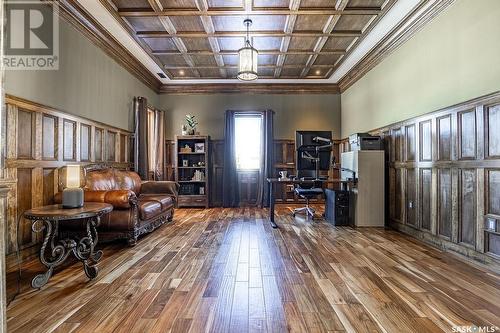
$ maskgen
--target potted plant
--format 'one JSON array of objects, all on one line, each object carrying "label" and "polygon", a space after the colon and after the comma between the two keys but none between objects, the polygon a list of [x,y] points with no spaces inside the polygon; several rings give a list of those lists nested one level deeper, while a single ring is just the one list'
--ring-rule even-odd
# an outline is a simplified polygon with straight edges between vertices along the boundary
[{"label": "potted plant", "polygon": [[193,115],[186,115],[186,119],[188,130],[188,135],[194,135],[196,131],[196,127],[198,124],[197,120],[195,120],[195,116]]}]

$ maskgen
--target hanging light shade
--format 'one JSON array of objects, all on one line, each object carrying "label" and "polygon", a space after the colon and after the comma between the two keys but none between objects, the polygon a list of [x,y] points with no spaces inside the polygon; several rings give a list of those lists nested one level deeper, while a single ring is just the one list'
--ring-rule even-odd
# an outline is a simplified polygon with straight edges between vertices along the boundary
[{"label": "hanging light shade", "polygon": [[237,76],[238,79],[244,81],[250,81],[258,79],[257,69],[258,71],[258,52],[251,44],[249,38],[249,27],[253,22],[249,19],[245,19],[244,23],[247,29],[247,34],[245,44],[245,46],[238,51],[239,59],[239,70]]}]

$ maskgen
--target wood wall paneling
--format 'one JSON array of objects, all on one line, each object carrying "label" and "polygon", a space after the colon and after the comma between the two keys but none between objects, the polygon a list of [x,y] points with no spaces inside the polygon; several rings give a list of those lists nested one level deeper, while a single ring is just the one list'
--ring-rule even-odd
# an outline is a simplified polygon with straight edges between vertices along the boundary
[{"label": "wood wall paneling", "polygon": [[[388,157],[388,198],[389,224],[397,229],[444,248],[452,250],[488,263],[500,264],[500,92],[492,94],[374,130],[369,133],[383,136]],[[345,140],[341,146],[341,150],[348,150],[349,146]],[[496,227],[487,229],[492,222]],[[410,202],[415,202],[414,210]]]},{"label": "wood wall paneling", "polygon": [[80,129],[80,161],[90,161],[91,159],[90,153],[91,151],[91,126],[83,124],[81,124]]},{"label": "wood wall paneling", "polygon": [[412,125],[408,125],[405,127],[406,141],[405,139],[406,157],[406,161],[413,161],[415,160],[416,152],[416,137],[415,126],[413,123]]},{"label": "wood wall paneling", "polygon": [[57,134],[58,118],[53,116],[44,114],[43,117],[42,124],[43,128],[42,133],[42,158],[45,160],[56,160],[57,158],[58,145],[57,144],[58,140]]},{"label": "wood wall paneling", "polygon": [[[8,194],[6,239],[7,243],[7,271],[9,275],[16,277],[17,263],[17,251],[19,247],[21,261],[37,254],[42,235],[32,232],[30,222],[21,217],[25,210],[41,205],[52,204],[54,195],[59,189],[59,168],[69,164],[88,164],[96,161],[95,156],[108,156],[107,148],[102,144],[104,130],[124,137],[127,142],[131,136],[130,132],[87,119],[71,115],[52,108],[12,96],[7,96],[6,101],[7,117],[6,121],[7,137],[5,169],[1,182],[8,185],[11,189]],[[125,151],[115,149],[119,144],[115,142],[113,153],[113,161],[124,161],[120,154]],[[131,167],[131,164],[110,162],[110,166],[125,168]],[[15,288],[9,288],[7,293],[10,300]],[[99,154],[94,154],[99,150]]]},{"label": "wood wall paneling", "polygon": [[116,139],[117,135],[116,132],[108,131],[107,132],[106,141],[107,161],[115,161],[116,159],[116,144],[117,146]]},{"label": "wood wall paneling", "polygon": [[432,120],[427,120],[420,123],[420,161],[432,161]]},{"label": "wood wall paneling", "polygon": [[417,208],[417,170],[414,168],[410,168],[406,170],[406,211],[407,209],[406,218],[406,223],[413,226],[417,226],[417,215],[418,217]]},{"label": "wood wall paneling", "polygon": [[500,158],[500,104],[495,104],[487,107],[485,114],[485,150],[485,154],[487,158]]},{"label": "wood wall paneling", "polygon": [[459,159],[476,159],[476,117],[475,110],[469,110],[458,113],[459,145]]},{"label": "wood wall paneling", "polygon": [[104,146],[104,130],[101,128],[95,128],[95,134],[94,139],[95,145],[94,143],[95,151],[95,161],[102,161],[104,160],[103,156]]},{"label": "wood wall paneling", "polygon": [[451,122],[451,115],[446,115],[437,119],[438,129],[438,160],[451,160],[452,149]]},{"label": "wood wall paneling", "polygon": [[25,110],[19,109],[17,115],[17,130],[19,134],[17,138],[17,158],[24,159],[32,159],[33,157],[34,139],[33,135],[34,129],[34,118],[32,113]]},{"label": "wood wall paneling", "polygon": [[432,207],[432,169],[426,168],[421,168],[420,171],[420,226],[423,230],[431,231]]},{"label": "wood wall paneling", "polygon": [[460,169],[460,190],[459,203],[460,207],[459,222],[459,242],[475,247],[476,237],[476,210],[477,205],[476,180],[476,169]]},{"label": "wood wall paneling", "polygon": [[65,119],[63,121],[63,161],[76,161],[76,123],[77,122]]}]

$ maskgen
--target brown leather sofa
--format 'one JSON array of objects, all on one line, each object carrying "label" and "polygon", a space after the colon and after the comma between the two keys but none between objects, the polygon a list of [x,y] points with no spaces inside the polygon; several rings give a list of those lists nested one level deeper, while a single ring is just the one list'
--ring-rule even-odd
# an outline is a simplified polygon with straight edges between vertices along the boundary
[{"label": "brown leather sofa", "polygon": [[[135,245],[139,236],[152,231],[167,221],[172,221],[174,212],[174,206],[177,196],[179,187],[178,183],[169,181],[142,181],[137,173],[110,168],[95,168],[86,170],[84,192],[86,202],[103,202],[113,205],[113,211],[102,218],[98,231],[99,241],[108,241],[120,239],[126,239],[131,246]],[[60,202],[61,196],[59,193],[56,197],[56,202]]]}]

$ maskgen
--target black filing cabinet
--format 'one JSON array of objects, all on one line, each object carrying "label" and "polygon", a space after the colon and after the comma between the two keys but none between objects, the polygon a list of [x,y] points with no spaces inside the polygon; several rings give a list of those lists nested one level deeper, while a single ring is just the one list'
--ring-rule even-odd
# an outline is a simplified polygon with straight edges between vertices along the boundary
[{"label": "black filing cabinet", "polygon": [[337,190],[325,189],[325,195],[326,199],[325,206],[325,219],[329,222],[337,226],[350,226],[349,211],[349,198],[350,194],[349,191]]}]

